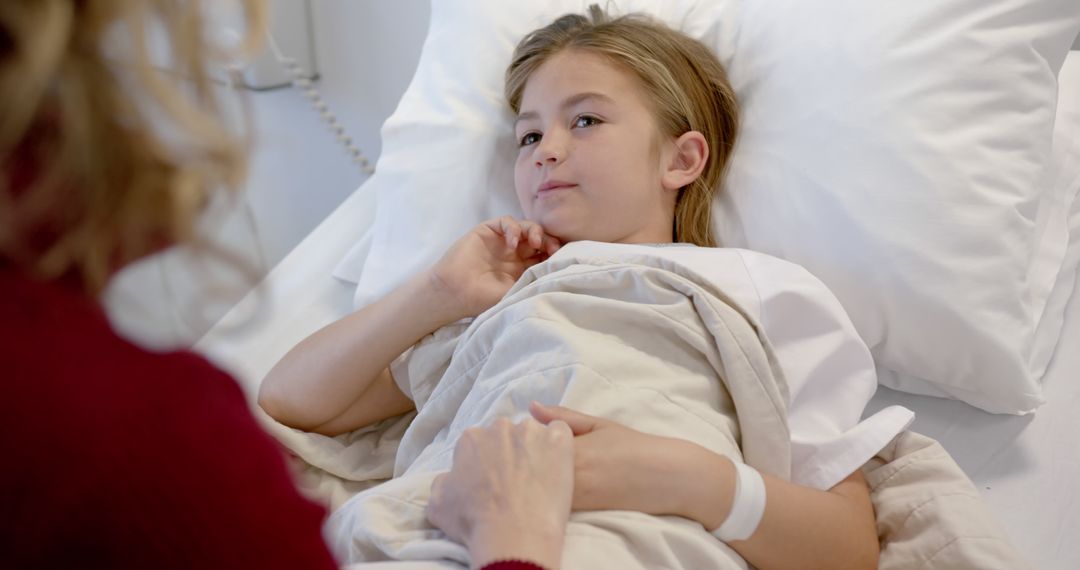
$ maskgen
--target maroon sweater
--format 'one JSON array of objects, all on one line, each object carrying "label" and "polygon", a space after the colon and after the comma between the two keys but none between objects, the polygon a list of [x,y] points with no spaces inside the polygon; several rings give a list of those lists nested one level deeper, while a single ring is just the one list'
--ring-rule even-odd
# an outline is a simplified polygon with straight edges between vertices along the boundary
[{"label": "maroon sweater", "polygon": [[325,510],[297,494],[278,446],[258,427],[236,382],[205,360],[189,352],[159,354],[145,351],[115,335],[98,305],[74,288],[32,281],[0,262],[0,501],[0,568],[336,568],[320,534]]}]

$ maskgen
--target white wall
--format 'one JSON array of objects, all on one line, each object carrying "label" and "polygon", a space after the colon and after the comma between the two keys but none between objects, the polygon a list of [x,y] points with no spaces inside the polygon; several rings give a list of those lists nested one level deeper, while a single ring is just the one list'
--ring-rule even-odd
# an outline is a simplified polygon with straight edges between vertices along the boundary
[{"label": "white wall", "polygon": [[[214,239],[243,257],[261,275],[278,262],[366,179],[299,91],[289,88],[247,93],[255,121],[255,145],[244,200],[207,218]],[[379,130],[411,80],[428,27],[431,0],[310,0],[316,57],[321,79],[315,84],[347,131],[374,164],[380,151]],[[152,346],[190,345],[246,293],[246,284],[222,264],[201,272],[180,251],[170,251],[129,268],[116,280],[107,295],[106,304],[114,324],[125,333]],[[229,290],[212,294],[209,288],[229,284]]]},{"label": "white wall", "polygon": [[360,147],[371,158],[377,157],[380,150],[379,130],[383,122],[392,112],[414,73],[428,28],[431,0],[311,0],[315,33],[316,56],[322,77],[320,85],[329,105],[341,115],[342,122],[358,141]]}]

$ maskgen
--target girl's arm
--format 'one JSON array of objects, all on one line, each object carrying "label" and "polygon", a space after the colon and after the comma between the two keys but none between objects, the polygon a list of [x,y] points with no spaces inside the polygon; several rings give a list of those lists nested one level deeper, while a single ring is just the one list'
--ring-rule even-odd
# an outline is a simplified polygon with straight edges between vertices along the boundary
[{"label": "girl's arm", "polygon": [[259,390],[258,403],[272,418],[288,426],[331,436],[347,432],[414,409],[413,402],[400,391],[387,368],[391,362],[424,336],[451,322],[476,315],[496,304],[527,268],[540,262],[560,247],[556,240],[546,235],[538,224],[506,217],[485,222],[453,244],[439,262],[380,300],[314,333],[288,352],[267,375]]},{"label": "girl's arm", "polygon": [[[735,489],[734,466],[729,459],[687,441],[645,434],[616,423],[559,407],[546,407],[533,404],[531,412],[541,423],[564,420],[575,433],[575,457],[574,510],[632,510],[658,515],[678,515],[698,521],[709,531],[719,527],[729,513]],[[758,569],[877,568],[879,550],[875,517],[867,485],[858,470],[828,491],[822,491],[764,475],[767,496],[764,516],[750,539],[727,543]]]},{"label": "girl's arm", "polygon": [[[875,515],[868,487],[860,471],[855,472],[826,492],[762,474],[767,496],[765,511],[757,530],[746,540],[728,542],[730,546],[754,566],[763,570],[776,568],[833,569],[877,568],[879,552]],[[734,467],[731,460],[690,443],[679,453],[684,454],[681,472],[685,476],[683,490],[674,500],[682,505],[679,510],[711,530],[721,525],[729,512],[734,492]]]},{"label": "girl's arm", "polygon": [[464,316],[458,305],[427,271],[422,273],[380,300],[312,334],[292,349],[276,364],[263,381],[259,391],[258,404],[274,419],[288,426],[333,436],[412,410],[414,404],[396,387],[387,367],[397,357],[427,334]]}]

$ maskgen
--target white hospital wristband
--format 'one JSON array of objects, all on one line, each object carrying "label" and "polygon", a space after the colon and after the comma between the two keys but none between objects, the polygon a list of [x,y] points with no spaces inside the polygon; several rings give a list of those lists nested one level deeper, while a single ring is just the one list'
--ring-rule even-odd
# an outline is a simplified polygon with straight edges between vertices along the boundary
[{"label": "white hospital wristband", "polygon": [[764,481],[759,472],[746,464],[732,461],[736,473],[734,495],[730,511],[725,521],[716,529],[710,533],[725,542],[744,540],[749,538],[756,530],[763,516],[766,502],[766,491]]}]

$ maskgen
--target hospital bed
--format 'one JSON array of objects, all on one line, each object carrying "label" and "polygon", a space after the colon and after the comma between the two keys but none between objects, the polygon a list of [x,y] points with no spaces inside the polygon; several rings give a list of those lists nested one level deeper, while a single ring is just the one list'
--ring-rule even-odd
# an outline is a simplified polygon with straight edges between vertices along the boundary
[{"label": "hospital bed", "polygon": [[[969,475],[1018,548],[1035,567],[1060,570],[1080,568],[1080,390],[1080,294],[1074,273],[1058,277],[1073,286],[1058,297],[1064,304],[1064,327],[1044,382],[1046,402],[1035,414],[1022,416],[990,414],[958,401],[908,394],[881,387],[866,414],[900,403],[918,414],[912,429],[939,440]],[[196,349],[232,373],[253,398],[259,381],[279,358],[306,335],[352,311],[354,286],[331,276],[334,267],[362,240],[371,238],[366,232],[374,217],[374,196],[362,185],[267,275],[267,279],[197,343]],[[1072,52],[1062,76],[1061,101],[1080,101],[1080,52]],[[1068,256],[1080,256],[1080,203],[1074,203],[1069,218],[1071,235]]]}]

